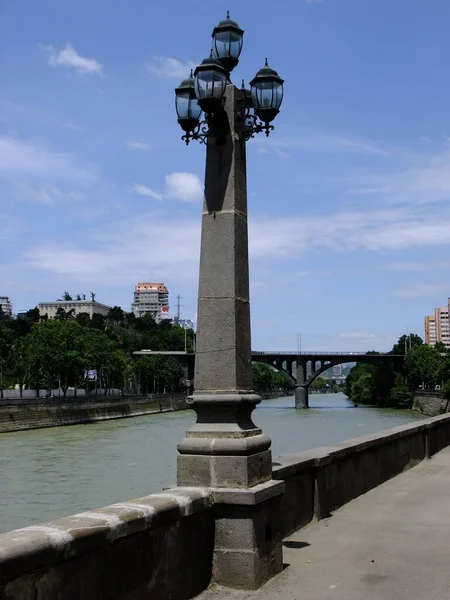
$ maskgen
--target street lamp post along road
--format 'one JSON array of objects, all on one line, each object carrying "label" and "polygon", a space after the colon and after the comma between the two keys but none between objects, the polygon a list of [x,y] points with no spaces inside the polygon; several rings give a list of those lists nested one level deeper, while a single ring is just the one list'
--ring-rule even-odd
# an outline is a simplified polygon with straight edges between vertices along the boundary
[{"label": "street lamp post along road", "polygon": [[238,63],[245,32],[228,15],[214,28],[211,54],[175,89],[178,121],[184,132],[182,138],[188,144],[194,139],[206,144],[205,196],[203,203],[194,392],[190,402],[197,415],[197,421],[178,446],[177,485],[182,486],[203,486],[211,489],[216,520],[213,575],[216,582],[228,586],[255,589],[282,569],[282,551],[277,518],[279,501],[284,490],[284,482],[272,480],[271,440],[252,421],[251,413],[261,400],[252,387],[248,249],[246,166],[246,142],[261,131],[269,135],[283,98],[283,80],[266,62],[250,83],[250,90],[233,86],[229,74]]}]

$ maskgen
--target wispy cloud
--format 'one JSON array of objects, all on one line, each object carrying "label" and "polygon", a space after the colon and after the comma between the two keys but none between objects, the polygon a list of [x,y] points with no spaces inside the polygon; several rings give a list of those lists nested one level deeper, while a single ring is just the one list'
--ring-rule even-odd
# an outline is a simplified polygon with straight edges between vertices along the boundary
[{"label": "wispy cloud", "polygon": [[425,283],[418,283],[414,284],[394,290],[392,293],[396,297],[408,299],[421,298],[429,297],[441,292],[448,292],[449,287],[448,284],[437,284],[429,283],[423,282]]},{"label": "wispy cloud", "polygon": [[163,201],[163,195],[142,184],[133,184],[129,190],[139,195],[148,197],[154,199],[158,201]]},{"label": "wispy cloud", "polygon": [[69,42],[60,50],[58,50],[52,46],[41,46],[47,55],[49,65],[53,67],[65,67],[73,70],[79,74],[86,75],[93,74],[102,75],[103,65],[95,59],[81,56]]},{"label": "wispy cloud", "polygon": [[363,195],[382,194],[386,194],[390,192],[392,188],[386,187],[365,187],[361,188],[352,188],[345,192],[349,195]]},{"label": "wispy cloud", "polygon": [[188,203],[193,202],[197,202],[201,200],[203,196],[203,185],[199,177],[195,173],[175,172],[166,176],[165,181],[165,188],[163,192],[157,192],[150,188],[142,184],[133,184],[129,190],[143,196],[147,196],[155,199],[161,201],[165,199],[173,199]]},{"label": "wispy cloud", "polygon": [[275,139],[271,140],[270,146],[274,148],[283,149],[305,149],[320,152],[329,152],[344,151],[383,156],[387,156],[389,154],[388,150],[371,141],[355,137],[350,137],[337,134],[318,132],[308,132],[302,135],[291,137]]},{"label": "wispy cloud", "polygon": [[6,178],[13,179],[22,178],[48,178],[55,180],[73,179],[79,181],[93,180],[95,176],[94,168],[83,164],[70,154],[51,150],[38,142],[7,137],[0,137],[0,172]]},{"label": "wispy cloud", "polygon": [[171,78],[183,79],[188,77],[191,69],[195,69],[197,65],[194,61],[188,61],[184,62],[172,57],[153,57],[152,62],[144,64],[148,72],[160,78],[166,79]]},{"label": "wispy cloud", "polygon": [[150,145],[144,142],[134,141],[129,141],[125,143],[127,144],[126,145],[129,150],[141,150],[143,151],[152,149]]}]

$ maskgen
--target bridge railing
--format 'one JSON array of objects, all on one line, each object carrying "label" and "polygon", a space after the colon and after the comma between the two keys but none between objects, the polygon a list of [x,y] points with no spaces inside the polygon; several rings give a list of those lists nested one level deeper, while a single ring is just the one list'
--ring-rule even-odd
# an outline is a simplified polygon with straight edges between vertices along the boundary
[{"label": "bridge railing", "polygon": [[252,351],[252,355],[273,355],[278,356],[282,355],[322,357],[323,356],[363,356],[384,357],[388,356],[393,357],[400,357],[405,355],[377,354],[370,354],[366,352],[347,352],[325,351],[319,352],[315,351],[311,352],[301,351],[281,351]]}]

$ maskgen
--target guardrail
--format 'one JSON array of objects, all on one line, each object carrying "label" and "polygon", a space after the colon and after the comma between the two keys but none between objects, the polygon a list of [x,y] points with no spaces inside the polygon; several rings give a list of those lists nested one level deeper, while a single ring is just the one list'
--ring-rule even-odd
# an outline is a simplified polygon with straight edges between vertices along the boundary
[{"label": "guardrail", "polygon": [[403,353],[402,355],[387,354],[370,354],[366,352],[345,352],[325,351],[321,352],[315,351],[311,352],[301,351],[281,351],[252,351],[252,355],[275,355],[282,356],[280,355],[301,356],[315,356],[319,357],[328,356],[361,356],[386,357],[394,357],[392,358],[404,357]]}]

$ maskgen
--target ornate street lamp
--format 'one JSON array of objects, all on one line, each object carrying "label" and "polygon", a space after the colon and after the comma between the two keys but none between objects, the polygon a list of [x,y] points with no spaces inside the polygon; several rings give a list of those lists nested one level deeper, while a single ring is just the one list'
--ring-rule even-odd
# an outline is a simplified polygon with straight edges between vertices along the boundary
[{"label": "ornate street lamp", "polygon": [[266,135],[269,135],[269,127],[273,129],[269,124],[278,115],[283,98],[283,85],[284,81],[279,76],[277,72],[268,66],[268,62],[266,58],[264,67],[258,71],[254,79],[250,82],[252,99],[256,114],[265,124]]},{"label": "ornate street lamp", "polygon": [[[184,132],[182,138],[187,144],[193,139],[207,144],[205,186],[202,224],[194,392],[189,402],[197,415],[197,421],[178,446],[177,486],[206,487],[213,500],[216,519],[213,576],[218,584],[255,589],[283,567],[281,537],[275,518],[284,483],[272,480],[271,440],[252,420],[252,412],[261,399],[253,390],[251,351],[247,212],[246,141],[262,131],[269,135],[283,98],[283,80],[267,65],[257,73],[251,84],[251,90],[235,87],[230,80],[230,72],[238,63],[244,32],[228,16],[213,30],[213,51],[195,70],[194,77],[186,80],[175,90],[178,120]],[[200,109],[205,115],[201,121]]]},{"label": "ornate street lamp", "polygon": [[176,97],[176,110],[178,118],[178,122],[182,128],[187,133],[192,132],[199,123],[201,108],[198,103],[195,91],[195,82],[192,70],[191,71],[190,77],[182,81],[179,87],[175,89]]},{"label": "ornate street lamp", "polygon": [[228,11],[227,17],[218,24],[214,29],[212,34],[213,42],[213,54],[215,59],[219,60],[227,71],[231,72],[238,63],[243,43],[243,37],[244,31],[240,29],[237,23],[231,19]]},{"label": "ornate street lamp", "polygon": [[215,114],[222,104],[222,100],[228,80],[229,74],[219,61],[214,58],[212,51],[210,57],[203,60],[201,64],[196,68],[194,73],[195,79],[195,92],[199,105],[206,114]]}]

